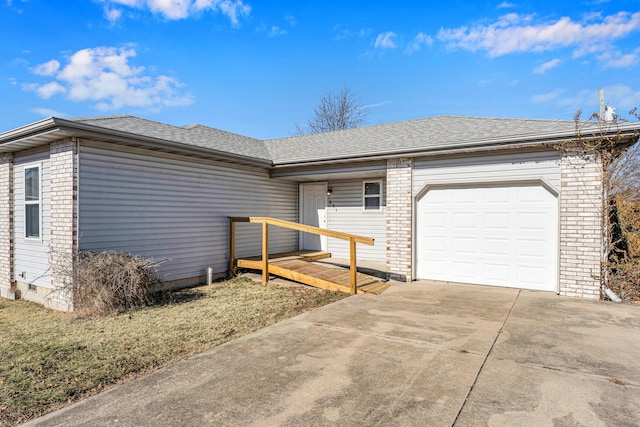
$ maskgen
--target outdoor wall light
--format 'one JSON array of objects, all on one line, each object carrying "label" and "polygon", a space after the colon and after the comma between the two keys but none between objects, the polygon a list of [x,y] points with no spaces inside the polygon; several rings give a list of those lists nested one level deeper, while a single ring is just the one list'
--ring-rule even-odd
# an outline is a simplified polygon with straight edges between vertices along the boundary
[{"label": "outdoor wall light", "polygon": [[332,188],[328,188],[327,193],[326,192],[327,196],[331,196],[333,192],[333,189]]}]

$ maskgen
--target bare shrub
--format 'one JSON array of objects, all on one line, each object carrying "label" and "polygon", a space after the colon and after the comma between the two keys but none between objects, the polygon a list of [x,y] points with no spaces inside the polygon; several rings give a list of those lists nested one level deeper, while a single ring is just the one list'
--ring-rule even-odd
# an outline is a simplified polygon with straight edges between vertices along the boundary
[{"label": "bare shrub", "polygon": [[626,194],[621,194],[612,198],[610,204],[611,210],[609,219],[611,234],[611,247],[607,264],[609,276],[608,285],[623,301],[640,301],[640,202]]},{"label": "bare shrub", "polygon": [[127,253],[110,251],[100,252],[80,251],[74,259],[74,279],[71,285],[73,298],[74,311],[81,315],[103,315],[125,311],[131,308],[144,306],[148,304],[152,287],[159,282],[157,268],[163,261],[145,258]]},{"label": "bare shrub", "polygon": [[[616,116],[609,120],[595,112],[586,120],[581,119],[581,109],[574,116],[577,139],[559,147],[563,150],[586,156],[595,156],[603,165],[602,184],[603,188],[602,211],[609,213],[602,217],[602,235],[604,239],[602,250],[601,274],[599,276],[602,288],[601,297],[606,299],[606,288],[612,289],[622,300],[637,301],[640,296],[640,275],[637,270],[640,265],[640,242],[637,232],[640,228],[639,212],[637,202],[640,198],[640,149],[637,142],[640,135],[637,128],[628,126],[629,120]],[[628,114],[640,120],[638,112],[635,108]]]},{"label": "bare shrub", "polygon": [[[616,197],[616,205],[618,213],[618,217],[621,236],[625,241],[626,249],[630,258],[636,258],[640,259],[640,202],[635,194],[631,195],[624,194]],[[632,199],[633,195],[637,199]]]},{"label": "bare shrub", "polygon": [[640,301],[640,259],[623,258],[617,261],[609,263],[610,281],[609,280],[610,287],[623,301]]}]

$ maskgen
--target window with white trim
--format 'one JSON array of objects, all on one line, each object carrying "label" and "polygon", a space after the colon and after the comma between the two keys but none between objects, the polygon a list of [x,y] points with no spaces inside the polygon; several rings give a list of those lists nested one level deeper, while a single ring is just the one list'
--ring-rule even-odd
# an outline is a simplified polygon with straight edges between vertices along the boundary
[{"label": "window with white trim", "polygon": [[37,239],[41,238],[41,182],[40,165],[33,167],[25,167],[24,172],[24,194],[25,216],[25,237]]},{"label": "window with white trim", "polygon": [[382,205],[382,180],[377,180],[375,181],[367,181],[363,182],[363,210],[380,210]]}]

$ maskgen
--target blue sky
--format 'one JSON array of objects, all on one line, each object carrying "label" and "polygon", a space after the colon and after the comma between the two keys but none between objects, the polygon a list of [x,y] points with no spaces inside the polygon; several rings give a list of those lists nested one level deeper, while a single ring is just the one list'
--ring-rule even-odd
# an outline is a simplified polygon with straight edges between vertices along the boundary
[{"label": "blue sky", "polygon": [[370,125],[440,115],[570,119],[579,108],[590,114],[598,109],[598,88],[604,88],[606,100],[624,117],[633,106],[640,106],[640,4],[638,0],[540,1],[533,2],[452,0],[440,2],[394,1],[118,0],[0,0],[0,132],[51,116],[64,117],[129,114],[176,125],[198,123],[258,138],[289,137],[295,130],[294,122],[309,119],[316,103],[326,92],[346,86],[359,94],[367,108]]}]

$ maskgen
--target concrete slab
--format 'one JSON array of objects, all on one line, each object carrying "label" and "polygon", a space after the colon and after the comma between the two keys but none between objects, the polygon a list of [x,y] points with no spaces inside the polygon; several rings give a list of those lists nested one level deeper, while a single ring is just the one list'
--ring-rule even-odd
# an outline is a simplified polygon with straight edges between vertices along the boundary
[{"label": "concrete slab", "polygon": [[522,291],[505,325],[504,330],[493,348],[455,425],[460,426],[548,425],[559,426],[636,426],[640,424],[640,370],[637,363],[640,358],[640,306],[562,298],[549,293]]},{"label": "concrete slab", "polygon": [[345,327],[354,329],[361,333],[397,339],[418,341],[424,346],[481,354],[485,354],[489,350],[517,296],[518,290],[505,288],[479,287],[431,282],[418,284],[395,283],[386,291],[379,296],[359,295],[357,300],[350,298],[348,304],[334,304],[308,314],[305,320],[335,327]]},{"label": "concrete slab", "polygon": [[637,386],[617,384],[610,379],[578,373],[572,373],[525,365],[506,360],[490,359],[484,367],[474,388],[455,425],[462,426],[588,426],[596,427],[615,426],[637,426],[640,422],[640,393]]},{"label": "concrete slab", "polygon": [[622,380],[640,386],[640,369],[636,368],[640,359],[640,306],[569,298],[562,298],[550,293],[529,291],[522,291],[491,356],[495,358],[512,360],[518,363],[570,372],[577,372]]},{"label": "concrete slab", "polygon": [[356,295],[257,332],[91,398],[34,421],[28,425],[132,425],[248,425],[261,426],[300,425],[401,425],[405,426],[498,425],[628,425],[640,419],[639,366],[623,364],[640,358],[637,340],[640,308],[564,298],[551,294],[478,286],[424,282],[409,284],[396,283],[380,296]]}]

